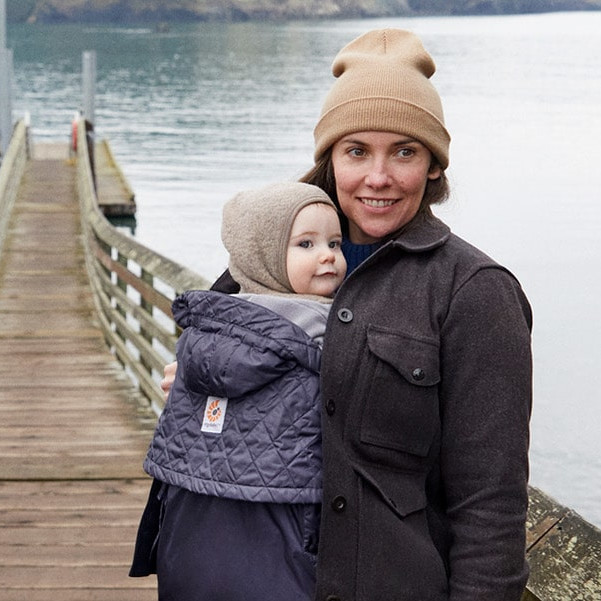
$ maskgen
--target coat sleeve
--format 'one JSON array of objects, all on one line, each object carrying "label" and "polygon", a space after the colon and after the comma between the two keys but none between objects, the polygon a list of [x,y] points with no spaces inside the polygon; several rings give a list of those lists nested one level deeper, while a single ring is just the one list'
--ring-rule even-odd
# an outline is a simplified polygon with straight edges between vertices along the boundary
[{"label": "coat sleeve", "polygon": [[[187,389],[203,395],[212,395],[234,398],[245,395],[266,386],[292,369],[298,360],[297,353],[293,349],[300,347],[299,337],[307,337],[302,330],[261,306],[218,293],[200,293],[196,298],[192,292],[187,294],[191,310],[178,322],[186,326],[178,341],[176,352],[178,367],[176,378],[182,379]],[[294,338],[295,344],[287,343]]]},{"label": "coat sleeve", "polygon": [[454,296],[442,330],[441,361],[442,375],[440,393],[442,430],[441,470],[453,540],[450,552],[450,600],[519,601],[528,576],[525,554],[525,523],[528,500],[528,455],[532,384],[531,347],[531,311],[525,296],[516,280],[505,270],[488,267],[479,271],[461,286]]}]

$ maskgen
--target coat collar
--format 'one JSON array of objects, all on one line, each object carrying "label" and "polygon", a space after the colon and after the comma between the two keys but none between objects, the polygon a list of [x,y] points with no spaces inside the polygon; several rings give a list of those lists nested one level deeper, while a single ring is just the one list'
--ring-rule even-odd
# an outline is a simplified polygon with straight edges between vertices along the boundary
[{"label": "coat collar", "polygon": [[450,228],[438,218],[431,215],[421,215],[415,217],[413,221],[406,227],[401,230],[392,240],[392,246],[397,246],[409,252],[419,252],[428,251],[443,245],[447,241],[451,234]]}]

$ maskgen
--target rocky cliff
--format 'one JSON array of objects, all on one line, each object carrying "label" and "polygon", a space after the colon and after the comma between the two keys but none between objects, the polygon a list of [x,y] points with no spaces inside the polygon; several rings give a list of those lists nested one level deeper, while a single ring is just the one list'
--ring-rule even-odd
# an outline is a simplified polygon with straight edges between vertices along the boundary
[{"label": "rocky cliff", "polygon": [[7,13],[9,21],[28,22],[162,22],[186,20],[226,20],[231,21],[377,17],[434,14],[443,15],[500,14],[570,10],[601,10],[601,0],[7,0]]}]

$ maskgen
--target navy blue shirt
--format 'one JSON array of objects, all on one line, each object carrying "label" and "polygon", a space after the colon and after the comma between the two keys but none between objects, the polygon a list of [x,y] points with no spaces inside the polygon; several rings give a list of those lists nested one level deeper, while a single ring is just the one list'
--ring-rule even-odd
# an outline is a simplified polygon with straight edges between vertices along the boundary
[{"label": "navy blue shirt", "polygon": [[370,244],[356,244],[345,238],[343,238],[341,248],[347,263],[347,276],[366,259],[382,245],[382,242],[378,242]]}]

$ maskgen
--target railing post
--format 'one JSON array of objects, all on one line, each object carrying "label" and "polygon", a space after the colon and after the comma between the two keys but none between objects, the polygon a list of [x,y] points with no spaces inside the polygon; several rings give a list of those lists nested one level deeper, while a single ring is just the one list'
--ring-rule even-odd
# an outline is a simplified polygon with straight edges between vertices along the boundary
[{"label": "railing post", "polygon": [[[103,240],[97,236],[92,232],[89,233],[93,238],[98,247],[104,254],[108,256],[112,256],[112,247]],[[102,270],[107,278],[111,279],[111,270],[106,267],[100,262],[95,262],[98,269]],[[105,330],[104,335],[105,341],[108,347],[112,349],[112,341]],[[111,297],[107,291],[106,295],[109,303],[113,302]]]},{"label": "railing post", "polygon": [[[112,249],[111,245],[107,243],[103,240],[97,236],[94,236],[95,240],[99,247],[107,256],[112,257]],[[104,272],[110,279],[112,271],[103,265],[99,265]]]},{"label": "railing post", "polygon": [[[117,259],[118,263],[122,265],[126,270],[128,267],[128,261],[127,257],[118,251],[117,255]],[[126,295],[127,291],[127,284],[117,275],[117,284],[118,288],[122,290]],[[125,311],[118,306],[118,311],[123,315],[125,315]]]},{"label": "railing post", "polygon": [[[141,280],[154,288],[154,276],[143,267],[141,270]],[[153,313],[153,305],[143,297],[141,299],[141,308],[151,316]],[[140,334],[151,346],[153,342],[153,337],[147,330],[141,327],[140,330]],[[152,366],[141,355],[140,361],[142,365],[151,376],[152,374]]]}]

